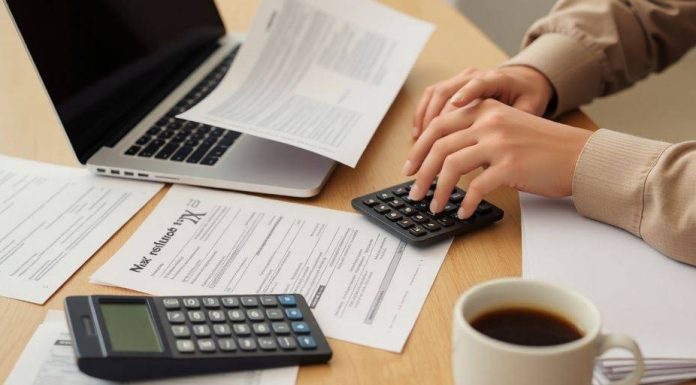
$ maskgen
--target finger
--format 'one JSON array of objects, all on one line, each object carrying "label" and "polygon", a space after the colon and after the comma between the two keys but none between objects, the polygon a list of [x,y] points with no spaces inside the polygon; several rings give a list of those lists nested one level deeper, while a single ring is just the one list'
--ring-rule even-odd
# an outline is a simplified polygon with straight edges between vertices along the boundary
[{"label": "finger", "polygon": [[455,186],[462,176],[480,167],[487,165],[489,161],[487,152],[483,150],[482,146],[470,145],[446,157],[440,170],[434,195],[429,209],[434,213],[438,213],[444,209]]},{"label": "finger", "polygon": [[470,183],[465,197],[457,214],[460,219],[464,219],[468,218],[473,214],[485,195],[504,184],[507,174],[501,167],[490,167],[483,172],[473,180]]},{"label": "finger", "polygon": [[426,88],[419,102],[414,115],[412,134],[413,138],[417,138],[422,131],[423,126],[422,124],[426,109],[433,94],[434,90],[434,85]]},{"label": "finger", "polygon": [[421,132],[427,128],[432,120],[440,114],[447,102],[457,90],[467,83],[479,72],[477,71],[466,71],[442,83],[435,89],[426,109],[423,119]]},{"label": "finger", "polygon": [[446,158],[452,154],[462,149],[476,144],[476,139],[471,131],[464,130],[452,134],[436,141],[430,150],[417,173],[415,181],[411,188],[409,198],[416,200],[422,199],[429,189],[432,182],[442,169]]},{"label": "finger", "polygon": [[495,98],[504,93],[504,91],[507,86],[506,78],[503,76],[490,74],[485,77],[480,77],[473,79],[467,83],[454,94],[449,103],[457,107],[463,107],[475,100],[481,98]]},{"label": "finger", "polygon": [[474,121],[478,113],[479,108],[465,108],[437,118],[423,133],[414,144],[409,152],[407,159],[402,171],[405,176],[413,175],[420,167],[422,163],[435,141],[456,131],[468,128]]},{"label": "finger", "polygon": [[533,114],[537,116],[541,116],[545,112],[546,106],[535,100],[534,98],[522,96],[517,99],[513,104],[512,107],[528,113]]},{"label": "finger", "polygon": [[458,107],[455,106],[451,103],[446,103],[441,112],[440,115],[444,115],[456,110]]}]

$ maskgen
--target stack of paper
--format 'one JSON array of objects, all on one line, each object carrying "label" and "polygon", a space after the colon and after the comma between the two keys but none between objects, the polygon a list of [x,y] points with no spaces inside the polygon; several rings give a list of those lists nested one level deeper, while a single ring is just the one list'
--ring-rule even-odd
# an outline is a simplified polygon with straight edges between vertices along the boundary
[{"label": "stack of paper", "polygon": [[[30,340],[6,381],[5,385],[108,385],[116,383],[88,376],[80,372],[76,364],[71,338],[63,311],[49,310],[44,323],[39,326]],[[198,384],[221,385],[295,385],[298,366],[281,368],[197,376],[183,377],[137,383],[143,385],[193,385]]]},{"label": "stack of paper", "polygon": [[428,248],[413,248],[371,223],[361,215],[256,197],[237,193],[175,185],[126,244],[92,276],[92,282],[123,287],[156,295],[299,293],[304,295],[326,336],[396,352],[402,350],[452,241],[443,242]]},{"label": "stack of paper", "polygon": [[354,167],[405,80],[416,59],[434,28],[431,24],[419,20],[371,0],[263,0],[260,5],[248,36],[228,73],[217,88],[202,101],[179,117],[241,132],[305,149]]},{"label": "stack of paper", "polygon": [[[603,317],[605,333],[624,333],[633,337],[639,344],[646,358],[647,370],[642,384],[664,384],[696,377],[696,310],[694,295],[696,291],[696,268],[674,261],[653,249],[640,239],[620,229],[585,218],[576,213],[571,199],[552,200],[521,193],[523,250],[523,277],[545,280],[572,287],[591,299],[598,307]],[[632,368],[632,360],[610,355],[598,361],[596,380],[600,385],[621,377]]]},{"label": "stack of paper", "polygon": [[0,295],[42,304],[107,240],[162,188],[162,184],[101,177],[90,174],[87,170],[31,161],[0,155],[0,251]]}]

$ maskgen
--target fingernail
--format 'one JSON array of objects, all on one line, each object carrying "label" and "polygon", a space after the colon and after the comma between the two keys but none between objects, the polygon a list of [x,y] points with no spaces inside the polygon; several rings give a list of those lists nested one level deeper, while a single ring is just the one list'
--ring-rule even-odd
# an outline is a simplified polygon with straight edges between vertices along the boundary
[{"label": "fingernail", "polygon": [[439,206],[439,205],[436,199],[433,199],[431,202],[430,207],[430,211],[433,213],[437,213],[440,211]]},{"label": "fingernail", "polygon": [[402,174],[406,176],[407,176],[411,175],[412,171],[411,172],[412,164],[410,161],[411,160],[406,160],[402,168]]},{"label": "fingernail", "polygon": [[461,95],[460,93],[456,93],[450,98],[450,102],[454,104],[461,100]]},{"label": "fingernail", "polygon": [[461,220],[466,219],[465,215],[465,211],[461,206],[458,210],[457,215],[457,217]]},{"label": "fingernail", "polygon": [[418,200],[418,194],[419,190],[418,186],[414,184],[411,188],[409,194],[409,199],[414,200]]},{"label": "fingernail", "polygon": [[418,128],[414,126],[412,129],[412,135],[413,137],[417,137],[419,133],[419,129]]}]

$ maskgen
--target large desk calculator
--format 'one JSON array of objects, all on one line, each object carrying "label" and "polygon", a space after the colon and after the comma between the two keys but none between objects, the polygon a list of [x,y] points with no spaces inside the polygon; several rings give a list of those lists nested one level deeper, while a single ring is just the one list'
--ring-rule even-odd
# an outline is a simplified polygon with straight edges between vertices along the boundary
[{"label": "large desk calculator", "polygon": [[331,358],[332,352],[304,298],[297,294],[255,295],[158,297],[136,296],[72,296],[65,299],[65,307],[78,365],[81,371],[89,375],[108,380],[127,381],[187,375],[326,362]]}]

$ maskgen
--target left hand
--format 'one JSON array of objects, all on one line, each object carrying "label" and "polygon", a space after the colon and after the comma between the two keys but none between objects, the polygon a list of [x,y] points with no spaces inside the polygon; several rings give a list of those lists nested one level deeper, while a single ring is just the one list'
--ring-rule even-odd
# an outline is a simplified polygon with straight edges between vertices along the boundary
[{"label": "left hand", "polygon": [[439,175],[430,210],[436,213],[442,211],[460,177],[480,167],[485,170],[472,180],[458,213],[461,219],[470,217],[486,194],[501,186],[511,187],[519,190],[549,197],[560,197],[572,195],[572,179],[578,157],[592,132],[548,120],[519,110],[493,99],[485,99],[473,105],[460,108],[436,117],[415,143],[408,155],[403,171],[406,176],[416,175],[416,179],[409,195],[411,199],[419,200],[423,199],[435,177]]}]

